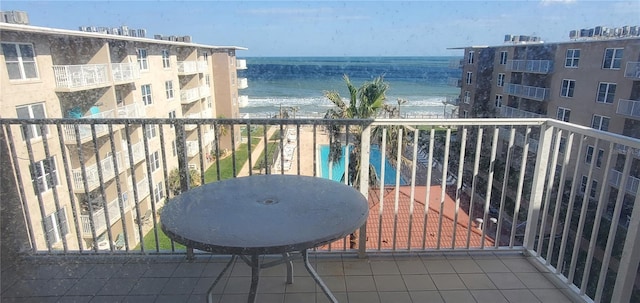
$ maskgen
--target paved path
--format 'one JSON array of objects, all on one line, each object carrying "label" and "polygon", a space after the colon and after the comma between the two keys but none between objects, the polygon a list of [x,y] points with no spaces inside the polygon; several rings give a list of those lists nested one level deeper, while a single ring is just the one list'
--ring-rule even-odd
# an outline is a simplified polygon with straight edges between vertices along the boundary
[{"label": "paved path", "polygon": [[[252,151],[251,158],[253,162],[252,165],[258,162],[261,155],[264,149],[266,149],[265,138],[261,133],[260,137],[260,141]],[[237,176],[248,176],[249,174],[250,164],[248,159],[238,173]],[[267,141],[278,129],[278,127],[268,126],[269,128],[267,131]],[[248,144],[250,144],[251,140],[248,140]]]}]

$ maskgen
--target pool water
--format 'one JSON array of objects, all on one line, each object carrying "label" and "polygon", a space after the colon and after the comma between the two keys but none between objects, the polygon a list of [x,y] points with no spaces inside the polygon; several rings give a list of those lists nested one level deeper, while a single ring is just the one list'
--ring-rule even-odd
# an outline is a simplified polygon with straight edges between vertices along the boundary
[{"label": "pool water", "polygon": [[[342,150],[342,157],[339,162],[331,164],[331,179],[340,182],[345,172],[345,166],[344,168],[346,153],[346,149],[343,145]],[[320,152],[321,177],[329,179],[329,163],[328,159],[329,149],[329,145],[320,145]],[[381,153],[379,147],[375,145],[371,146],[370,162],[374,167],[378,176],[381,174]],[[396,185],[396,171],[387,158],[384,160],[385,170],[385,174],[384,181],[385,185]],[[400,185],[406,185],[408,184],[401,176],[400,181]]]}]

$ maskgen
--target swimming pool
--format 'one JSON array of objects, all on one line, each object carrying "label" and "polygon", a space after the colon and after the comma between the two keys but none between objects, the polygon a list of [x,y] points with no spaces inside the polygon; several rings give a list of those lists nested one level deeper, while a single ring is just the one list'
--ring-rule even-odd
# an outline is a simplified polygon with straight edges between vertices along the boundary
[{"label": "swimming pool", "polygon": [[[346,153],[346,149],[343,145],[342,150],[342,159],[337,163],[332,163],[331,179],[335,181],[341,181],[345,171],[345,166],[344,168]],[[320,155],[321,177],[329,179],[329,163],[328,159],[329,149],[329,145],[320,145]],[[381,153],[379,147],[375,145],[371,147],[370,162],[374,167],[378,176],[381,174]],[[385,160],[385,185],[396,185],[396,171],[387,158]],[[401,176],[400,181],[400,185],[406,185],[408,184]]]}]

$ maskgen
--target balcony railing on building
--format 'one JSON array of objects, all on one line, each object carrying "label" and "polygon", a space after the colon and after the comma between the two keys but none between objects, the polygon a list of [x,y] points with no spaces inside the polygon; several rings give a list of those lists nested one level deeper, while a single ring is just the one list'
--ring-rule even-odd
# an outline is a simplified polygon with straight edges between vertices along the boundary
[{"label": "balcony railing on building", "polygon": [[146,116],[146,111],[144,106],[139,102],[135,102],[133,103],[128,105],[118,106],[118,118],[145,118]]},{"label": "balcony railing on building", "polygon": [[449,61],[449,68],[455,69],[459,69],[463,67],[464,65],[464,59],[454,59]]},{"label": "balcony railing on building", "polygon": [[521,85],[519,84],[507,83],[505,87],[503,92],[510,95],[522,97],[529,99],[540,101],[544,101],[547,97],[549,89],[540,87]]},{"label": "balcony railing on building", "polygon": [[447,81],[447,83],[449,86],[460,87],[462,86],[462,79],[453,77],[449,77]]},{"label": "balcony railing on building", "polygon": [[181,103],[184,104],[189,104],[200,99],[200,89],[201,88],[197,87],[196,88],[186,89],[181,90],[180,93]]},{"label": "balcony railing on building", "polygon": [[206,73],[208,70],[208,63],[207,61],[199,60],[201,61],[197,61],[197,69],[199,73]]},{"label": "balcony railing on building", "polygon": [[534,113],[527,111],[503,105],[499,108],[500,112],[500,115],[505,118],[544,118],[545,116],[540,114]]},{"label": "balcony railing on building", "polygon": [[625,70],[625,77],[635,79],[640,79],[640,62],[627,62],[627,64]]},{"label": "balcony railing on building", "polygon": [[199,93],[200,98],[205,98],[211,96],[211,89],[209,86],[205,85],[202,85],[198,87]]},{"label": "balcony railing on building", "polygon": [[[78,124],[69,124],[62,126],[64,127],[65,143],[72,144],[76,144],[77,140],[79,140],[82,142],[86,142],[92,138],[92,125],[82,124]],[[84,119],[111,119],[115,118],[116,111],[112,110],[108,110],[106,111],[93,114],[82,117]],[[94,124],[96,135],[100,136],[109,133],[109,128],[107,124]],[[77,133],[76,130],[76,125],[77,127]]]},{"label": "balcony railing on building", "polygon": [[[350,247],[348,238],[317,249],[321,251],[356,252],[364,255],[370,252],[410,253],[436,251],[440,253],[497,250],[524,253],[586,301],[628,302],[637,277],[640,249],[637,244],[640,213],[640,180],[630,173],[640,160],[632,156],[640,149],[640,140],[548,118],[519,118],[515,119],[385,119],[363,120],[297,119],[110,119],[103,121],[115,129],[122,129],[122,125],[161,125],[160,142],[177,142],[177,161],[170,150],[160,150],[160,159],[151,159],[141,170],[137,167],[118,168],[120,178],[129,178],[122,188],[109,188],[119,196],[126,192],[131,205],[158,211],[148,198],[154,189],[168,190],[170,183],[155,172],[152,190],[146,170],[177,167],[182,175],[188,175],[192,165],[202,172],[220,169],[223,159],[219,148],[205,149],[213,138],[213,129],[223,127],[229,130],[243,129],[243,137],[256,126],[264,127],[251,135],[262,142],[252,147],[248,163],[234,163],[231,177],[254,173],[270,174],[286,163],[270,161],[283,157],[283,150],[266,163],[266,170],[241,172],[241,166],[254,167],[263,157],[258,157],[277,131],[298,134],[292,142],[296,147],[289,171],[278,169],[277,173],[323,176],[322,169],[303,170],[304,163],[325,162],[320,151],[336,140],[327,129],[342,128],[341,140],[345,144],[353,144],[353,136],[344,136],[345,131],[358,134],[360,145],[359,161],[372,164],[376,172],[370,174],[368,165],[360,165],[359,189],[371,205],[366,228],[361,228],[355,249]],[[64,182],[57,182],[57,191],[37,192],[37,186],[24,186],[33,182],[28,171],[40,159],[32,156],[38,154],[55,156],[57,179],[82,184],[82,194],[87,194],[85,187],[101,187],[96,174],[102,173],[102,183],[115,178],[112,156],[101,159],[99,171],[94,165],[77,168],[75,154],[51,154],[50,145],[74,149],[59,142],[63,139],[54,131],[38,140],[22,140],[19,127],[26,123],[56,130],[69,122],[65,119],[0,119],[10,152],[18,189],[18,199],[5,200],[22,205],[25,220],[16,226],[28,226],[34,236],[28,239],[33,254],[51,255],[57,253],[96,254],[98,249],[76,250],[79,235],[70,234],[58,240],[69,245],[52,247],[41,223],[47,215],[41,203],[59,203],[68,213],[68,221],[86,234],[86,219],[70,205],[78,200],[65,200]],[[160,233],[159,221],[152,221],[150,227],[123,225],[123,232],[111,217],[112,199],[101,212],[93,211],[94,226],[114,234],[112,228],[128,235],[129,242],[124,250],[108,252],[117,254],[178,253],[185,254],[184,250],[155,241],[152,247],[145,247],[142,231]],[[119,158],[135,157],[130,137],[111,132],[102,140],[106,142],[127,141],[116,146]],[[606,151],[600,165],[585,164],[584,156],[588,144]],[[193,123],[208,131],[196,139],[186,134],[185,127]],[[230,146],[229,160],[240,161],[235,156],[248,150],[245,145]],[[95,159],[96,147],[82,145],[85,159]],[[336,182],[349,182],[351,171],[347,170],[335,177]],[[80,127],[91,127],[95,122],[77,118]],[[623,232],[618,228],[628,216],[633,220]],[[180,186],[186,191],[191,186],[185,177]],[[625,190],[615,192],[610,188],[624,184]],[[625,199],[625,193],[635,194],[635,200]],[[210,161],[210,151],[216,152],[216,161]],[[600,180],[598,189],[591,191],[595,180]],[[594,199],[580,192],[597,193]],[[24,157],[19,148],[26,149],[30,156]],[[84,169],[86,176],[79,176],[78,169]],[[279,137],[283,146],[289,137]],[[46,186],[56,186],[50,178]],[[200,181],[206,182],[203,172]]]},{"label": "balcony railing on building", "polygon": [[129,157],[128,146],[131,146],[132,157],[133,163],[134,165],[145,159],[144,142],[142,141],[132,144],[128,145],[125,139],[122,143],[122,150],[125,151],[124,154],[124,165],[128,167],[131,162],[130,161]]},{"label": "balcony railing on building", "polygon": [[[96,164],[88,165],[83,168],[81,167],[72,170],[74,191],[81,193],[94,190],[102,184],[101,181],[100,176],[102,176],[102,182],[107,182],[115,177],[116,170],[114,164],[114,157],[110,155],[100,161],[100,168],[96,162]],[[115,156],[116,163],[119,172],[122,172],[122,164],[119,151]],[[102,171],[102,175],[100,175],[100,170]],[[87,187],[85,188],[85,181]]]},{"label": "balcony railing on building", "polygon": [[458,96],[447,96],[445,100],[446,103],[454,106],[458,106],[460,102],[460,97]]},{"label": "balcony railing on building", "polygon": [[249,102],[249,97],[246,95],[242,95],[238,96],[238,107],[242,108],[248,106]]},{"label": "balcony railing on building", "polygon": [[508,71],[525,72],[529,73],[546,74],[552,71],[552,60],[507,60],[506,69]]},{"label": "balcony railing on building", "polygon": [[112,63],[111,66],[112,74],[114,83],[118,84],[119,83],[125,83],[132,82],[140,78],[140,74],[139,67],[138,63]]},{"label": "balcony railing on building", "polygon": [[236,69],[238,70],[242,70],[247,69],[246,60],[244,59],[236,59]]},{"label": "balcony railing on building", "polygon": [[[190,113],[192,114],[188,114],[183,118],[190,119],[197,119],[201,118],[201,113]],[[190,131],[191,131],[197,128],[199,126],[196,124],[186,124],[185,126],[185,130]]]},{"label": "balcony railing on building", "polygon": [[[625,186],[624,185],[624,190],[628,193],[635,196],[638,191],[640,187],[640,178],[632,176],[628,176],[628,179]],[[611,171],[610,184],[615,187],[621,189],[622,172],[617,170],[613,169]]]},{"label": "balcony railing on building", "polygon": [[238,78],[237,81],[238,85],[237,86],[238,89],[246,89],[248,86],[248,82],[247,78]]},{"label": "balcony railing on building", "polygon": [[617,111],[615,111],[619,114],[625,115],[634,118],[640,119],[640,101],[636,100],[633,100],[619,99],[618,104]]},{"label": "balcony railing on building", "polygon": [[56,90],[59,91],[65,92],[102,87],[111,85],[111,81],[108,75],[108,64],[86,64],[84,65],[54,65],[53,68],[56,86]]},{"label": "balcony railing on building", "polygon": [[[107,229],[106,216],[104,207],[103,207],[93,211],[93,215],[87,214],[80,215],[83,237],[92,237],[91,223],[93,218],[93,224],[97,235],[104,233]],[[121,219],[120,202],[118,197],[107,204],[106,208],[108,213],[109,221],[109,226],[113,225]],[[122,212],[127,213],[132,207],[131,199],[129,199],[129,194],[125,192],[123,196],[122,207]]]},{"label": "balcony railing on building", "polygon": [[177,62],[178,72],[179,75],[187,75],[199,73],[203,73],[207,71],[208,65],[206,61],[199,61],[192,60],[188,61],[179,61]]}]

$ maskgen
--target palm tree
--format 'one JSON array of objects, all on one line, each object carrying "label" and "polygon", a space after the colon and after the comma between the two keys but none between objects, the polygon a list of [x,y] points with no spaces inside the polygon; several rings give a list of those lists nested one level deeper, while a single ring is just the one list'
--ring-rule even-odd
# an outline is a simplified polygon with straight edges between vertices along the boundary
[{"label": "palm tree", "polygon": [[[168,186],[171,193],[175,196],[181,193],[180,174],[178,168],[174,168],[169,174]],[[201,185],[201,180],[199,171],[190,168],[189,173],[190,187],[193,188]]]},{"label": "palm tree", "polygon": [[[337,91],[325,91],[324,95],[336,106],[325,113],[325,119],[371,119],[376,118],[381,110],[385,108],[386,92],[389,87],[383,80],[382,76],[377,77],[372,81],[364,83],[360,88],[356,88],[351,82],[346,74],[344,78],[349,94],[349,104],[345,103]],[[362,126],[353,126],[345,130],[345,135],[350,136],[353,146],[349,155],[349,171],[350,179],[348,183],[356,187],[359,187],[360,158],[359,160]],[[331,143],[329,154],[329,162],[339,162],[342,157],[342,144],[340,137],[342,127],[338,125],[329,125],[328,127],[331,134],[334,139]]]}]

